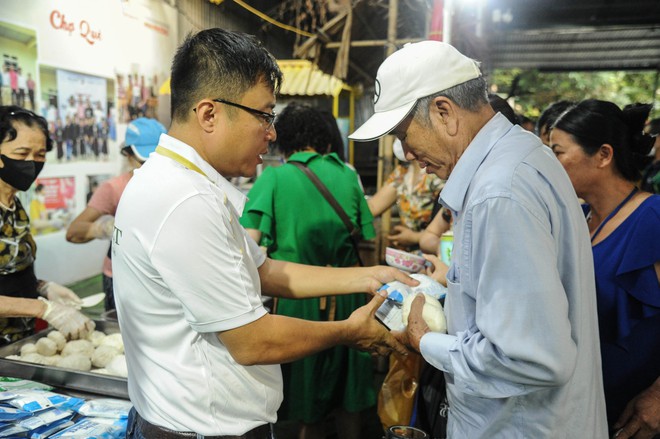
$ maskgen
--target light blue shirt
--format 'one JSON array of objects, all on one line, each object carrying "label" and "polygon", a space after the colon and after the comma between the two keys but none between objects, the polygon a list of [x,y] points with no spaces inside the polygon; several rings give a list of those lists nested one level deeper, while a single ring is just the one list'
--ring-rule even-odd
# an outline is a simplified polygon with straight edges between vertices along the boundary
[{"label": "light blue shirt", "polygon": [[445,308],[449,334],[428,333],[421,339],[421,353],[429,363],[445,372],[450,407],[448,437],[453,439],[502,438],[608,438],[599,347],[593,261],[587,226],[570,180],[550,150],[535,136],[497,114],[480,131],[458,161],[441,194],[441,203],[454,213],[454,243]]}]

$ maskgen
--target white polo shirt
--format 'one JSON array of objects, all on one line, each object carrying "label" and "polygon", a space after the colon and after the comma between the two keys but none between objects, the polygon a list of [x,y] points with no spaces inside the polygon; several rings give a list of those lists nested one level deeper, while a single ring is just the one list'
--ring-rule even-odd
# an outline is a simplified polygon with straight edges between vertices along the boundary
[{"label": "white polo shirt", "polygon": [[198,167],[206,177],[161,154],[153,153],[143,167],[137,170],[122,195],[116,215],[112,253],[115,299],[127,357],[129,397],[137,410],[148,422],[177,431],[191,431],[205,435],[240,435],[262,424],[274,422],[282,399],[282,381],[280,365],[242,366],[236,363],[217,337],[217,332],[239,327],[254,321],[267,314],[262,305],[258,267],[265,262],[265,256],[239,223],[246,198],[186,144],[164,134],[160,138],[160,146],[180,155]]}]

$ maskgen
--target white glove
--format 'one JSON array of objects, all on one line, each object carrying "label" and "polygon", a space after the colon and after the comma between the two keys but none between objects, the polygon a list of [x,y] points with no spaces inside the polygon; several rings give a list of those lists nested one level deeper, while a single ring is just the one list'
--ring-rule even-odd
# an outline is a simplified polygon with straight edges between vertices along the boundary
[{"label": "white glove", "polygon": [[51,281],[42,284],[38,291],[40,295],[48,299],[48,300],[66,305],[80,308],[82,304],[82,300],[70,289]]},{"label": "white glove", "polygon": [[57,329],[68,339],[83,339],[95,329],[95,323],[80,312],[73,308],[59,303],[50,301],[40,297],[39,300],[43,301],[48,307],[41,318]]},{"label": "white glove", "polygon": [[90,235],[97,239],[111,239],[114,228],[114,217],[111,215],[103,215],[96,220],[90,227],[89,232]]}]

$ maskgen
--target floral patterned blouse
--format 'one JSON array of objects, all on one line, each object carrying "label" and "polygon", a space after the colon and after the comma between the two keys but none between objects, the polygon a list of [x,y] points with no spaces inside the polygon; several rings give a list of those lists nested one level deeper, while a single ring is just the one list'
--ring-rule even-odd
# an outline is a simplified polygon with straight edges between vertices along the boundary
[{"label": "floral patterned blouse", "polygon": [[394,185],[397,192],[397,203],[401,224],[414,231],[420,231],[426,228],[432,219],[432,215],[434,204],[437,203],[440,192],[444,186],[445,181],[433,174],[427,174],[422,170],[417,182],[413,181],[414,177],[414,165],[411,164],[407,166],[398,165],[390,175],[385,183]]}]

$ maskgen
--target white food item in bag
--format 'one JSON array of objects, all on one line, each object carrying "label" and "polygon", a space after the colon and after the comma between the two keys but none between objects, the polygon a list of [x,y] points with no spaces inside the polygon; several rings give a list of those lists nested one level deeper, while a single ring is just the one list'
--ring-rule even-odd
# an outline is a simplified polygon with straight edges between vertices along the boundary
[{"label": "white food item in bag", "polygon": [[[438,300],[424,293],[417,293],[424,295],[425,301],[422,313],[423,318],[431,331],[445,333],[447,332],[447,326],[443,308]],[[402,317],[404,325],[408,325],[408,318],[412,303],[417,295],[409,295],[404,299],[402,309]]]}]

